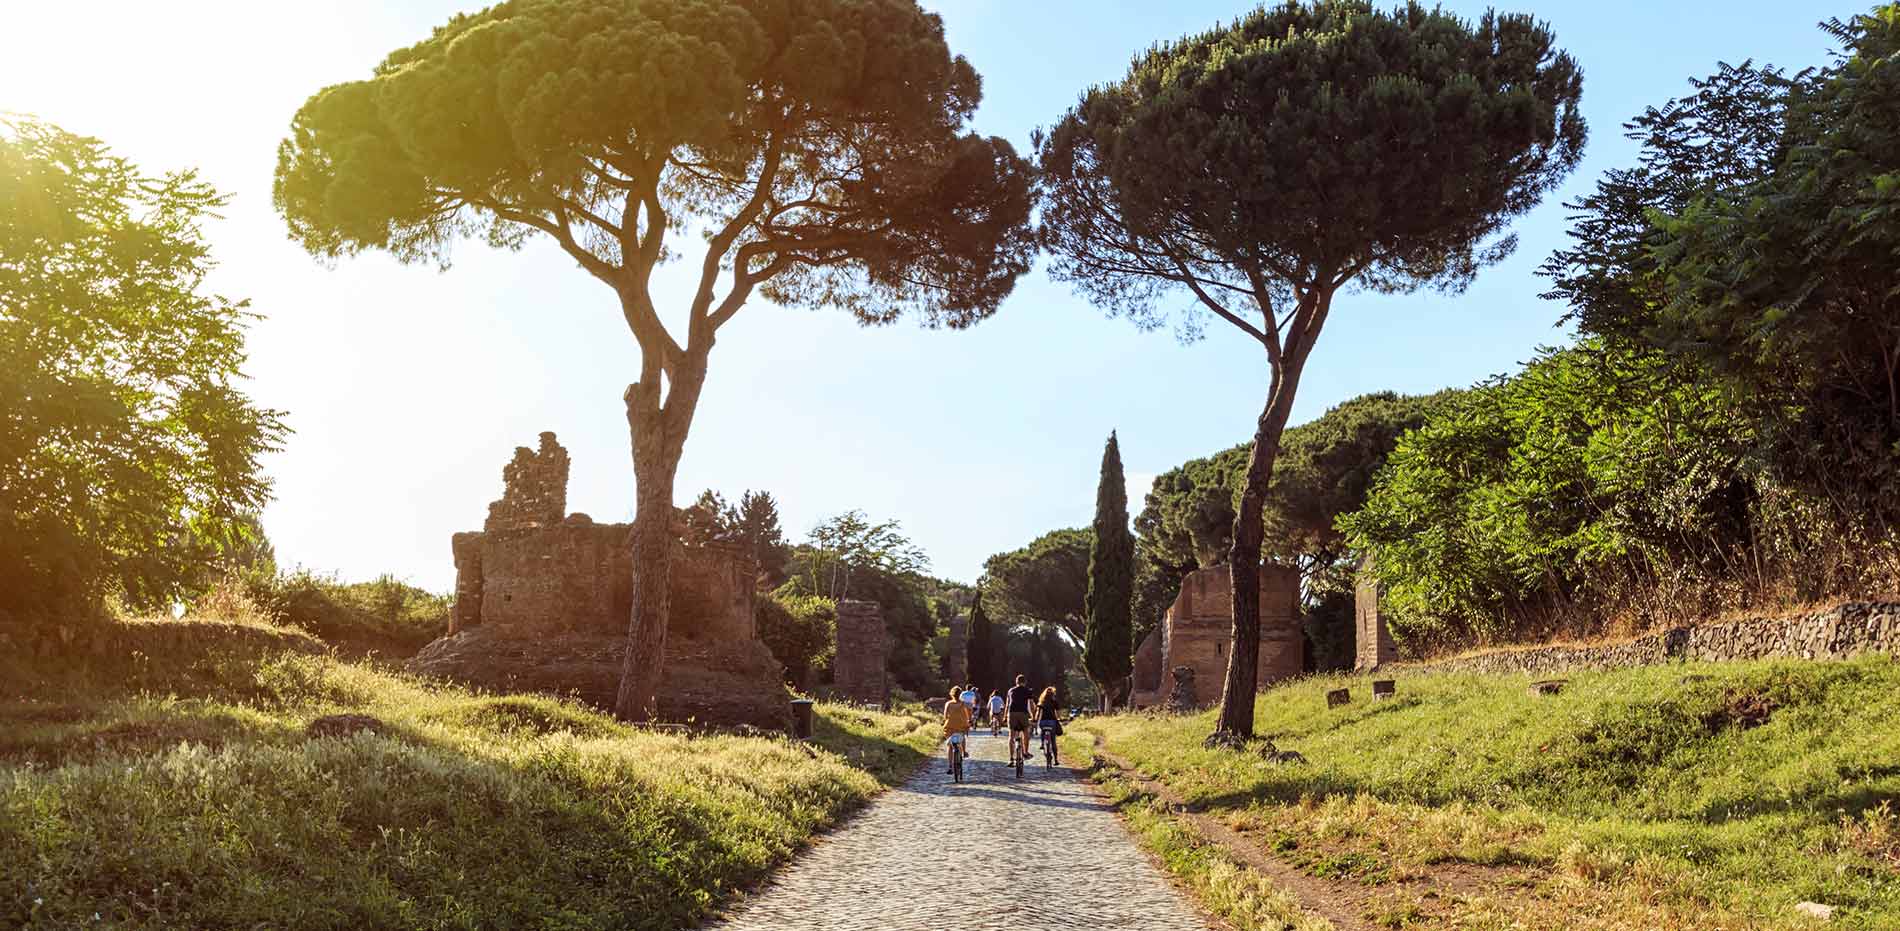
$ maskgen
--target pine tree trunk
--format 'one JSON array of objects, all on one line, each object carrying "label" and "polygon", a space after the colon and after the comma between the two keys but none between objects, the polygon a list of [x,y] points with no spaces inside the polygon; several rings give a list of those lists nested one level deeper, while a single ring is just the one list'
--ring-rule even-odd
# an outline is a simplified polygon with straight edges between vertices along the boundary
[{"label": "pine tree trunk", "polygon": [[633,596],[628,641],[614,713],[625,721],[654,720],[665,663],[665,650],[670,613],[670,562],[676,542],[673,499],[676,471],[706,373],[706,354],[712,343],[707,339],[698,350],[689,350],[673,369],[662,404],[660,367],[643,357],[642,379],[629,387],[625,396],[636,484],[636,509],[632,537]]},{"label": "pine tree trunk", "polygon": [[637,384],[627,391],[627,414],[632,441],[636,491],[636,508],[632,534],[632,602],[627,649],[623,658],[621,683],[615,706],[616,716],[628,721],[648,721],[657,716],[657,697],[664,671],[666,636],[670,613],[670,574],[673,545],[673,493],[678,454],[667,455],[674,444],[667,442],[664,416],[658,403],[657,390]]},{"label": "pine tree trunk", "polygon": [[1289,340],[1285,354],[1273,374],[1268,400],[1258,420],[1241,495],[1234,522],[1228,560],[1233,624],[1227,671],[1223,688],[1217,732],[1250,739],[1253,735],[1254,699],[1257,689],[1260,631],[1260,571],[1263,536],[1262,513],[1282,435],[1289,418],[1299,377],[1330,302],[1330,294],[1316,300],[1317,312],[1298,342]]}]

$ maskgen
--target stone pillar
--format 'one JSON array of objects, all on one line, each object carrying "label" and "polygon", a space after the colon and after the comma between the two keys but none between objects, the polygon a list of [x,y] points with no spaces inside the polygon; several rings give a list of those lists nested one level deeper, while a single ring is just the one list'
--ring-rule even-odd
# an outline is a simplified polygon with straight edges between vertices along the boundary
[{"label": "stone pillar", "polygon": [[1355,670],[1372,670],[1397,661],[1396,646],[1379,609],[1379,587],[1373,572],[1373,558],[1369,553],[1360,563],[1355,572]]},{"label": "stone pillar", "polygon": [[886,630],[879,604],[868,601],[846,600],[837,603],[837,629],[836,654],[833,663],[833,689],[839,699],[883,707],[888,701],[889,691],[886,669]]},{"label": "stone pillar", "polygon": [[951,616],[948,621],[946,677],[948,683],[955,684],[966,683],[968,676],[967,651],[967,617],[959,614]]}]

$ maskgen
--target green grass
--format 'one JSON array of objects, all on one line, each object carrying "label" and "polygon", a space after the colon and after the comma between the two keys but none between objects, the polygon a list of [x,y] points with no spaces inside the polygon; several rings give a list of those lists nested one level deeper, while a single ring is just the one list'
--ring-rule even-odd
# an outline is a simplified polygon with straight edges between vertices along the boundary
[{"label": "green grass", "polygon": [[[1098,769],[1092,776],[1114,804],[1131,832],[1178,880],[1192,890],[1201,903],[1237,931],[1330,931],[1335,926],[1323,919],[1306,914],[1294,899],[1249,869],[1217,845],[1209,842],[1188,823],[1168,811],[1168,807],[1109,769]],[[1065,738],[1065,754],[1087,754],[1086,744],[1072,744]]]},{"label": "green grass", "polygon": [[[1834,927],[1900,927],[1900,826],[1888,804],[1900,791],[1900,666],[1876,657],[1841,663],[1775,662],[1679,666],[1576,675],[1558,696],[1531,696],[1522,677],[1423,675],[1400,678],[1398,699],[1374,703],[1366,678],[1321,677],[1274,689],[1258,699],[1256,731],[1306,755],[1309,765],[1270,764],[1251,754],[1201,748],[1214,717],[1114,716],[1085,722],[1107,746],[1197,806],[1259,836],[1313,874],[1368,880],[1443,863],[1534,867],[1570,895],[1581,885],[1643,913],[1643,921],[1691,925],[1716,915],[1755,927],[1806,927],[1791,909],[1805,899],[1838,906]],[[1355,703],[1329,711],[1323,693],[1349,685]]]},{"label": "green grass", "polygon": [[[812,835],[915,767],[936,740],[920,717],[821,706],[817,738],[810,746],[773,738],[688,735],[631,728],[581,706],[547,697],[478,694],[339,660],[303,633],[262,624],[129,622],[114,633],[120,649],[82,661],[0,658],[0,927],[243,928],[675,928],[688,926],[789,856]],[[384,736],[309,739],[303,729],[318,716],[344,712],[373,715],[388,725]]]}]

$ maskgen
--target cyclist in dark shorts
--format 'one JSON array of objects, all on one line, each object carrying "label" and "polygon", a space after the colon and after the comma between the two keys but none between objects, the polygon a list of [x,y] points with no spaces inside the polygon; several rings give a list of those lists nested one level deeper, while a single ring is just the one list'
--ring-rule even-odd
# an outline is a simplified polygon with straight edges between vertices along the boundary
[{"label": "cyclist in dark shorts", "polygon": [[1017,743],[1022,758],[1027,758],[1029,754],[1028,734],[1034,693],[1026,683],[1026,675],[1017,675],[1015,679],[1015,684],[1009,691],[1006,697],[1006,702],[1011,740]]}]

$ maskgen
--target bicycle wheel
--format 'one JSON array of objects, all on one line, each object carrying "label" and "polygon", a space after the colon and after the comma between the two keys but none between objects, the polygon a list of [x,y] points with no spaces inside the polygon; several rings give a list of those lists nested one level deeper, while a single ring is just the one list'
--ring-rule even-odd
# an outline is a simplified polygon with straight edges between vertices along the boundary
[{"label": "bicycle wheel", "polygon": [[1053,737],[1045,736],[1043,742],[1043,748],[1045,760],[1045,769],[1052,769],[1055,763],[1055,747]]},{"label": "bicycle wheel", "polygon": [[952,763],[953,781],[960,784],[963,780],[963,753],[959,746],[953,746],[952,753]]}]

